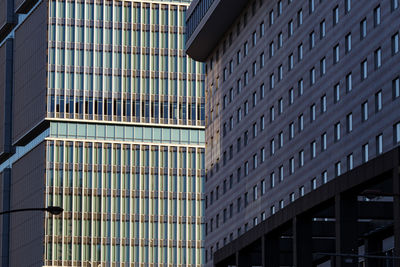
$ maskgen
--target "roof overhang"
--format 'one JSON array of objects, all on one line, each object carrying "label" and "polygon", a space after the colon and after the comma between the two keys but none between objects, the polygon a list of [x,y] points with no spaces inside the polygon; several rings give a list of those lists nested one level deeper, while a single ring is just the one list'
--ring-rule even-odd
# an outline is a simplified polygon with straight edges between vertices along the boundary
[{"label": "roof overhang", "polygon": [[227,31],[243,10],[249,0],[215,0],[198,25],[195,30],[186,43],[186,53],[196,61],[205,62],[210,54],[220,41]]}]

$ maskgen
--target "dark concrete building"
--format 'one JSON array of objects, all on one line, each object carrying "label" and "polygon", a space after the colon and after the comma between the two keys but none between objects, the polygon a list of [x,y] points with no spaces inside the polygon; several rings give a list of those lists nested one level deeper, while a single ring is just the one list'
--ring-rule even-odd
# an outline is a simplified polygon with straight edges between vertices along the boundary
[{"label": "dark concrete building", "polygon": [[[351,171],[364,167],[377,157],[398,147],[400,140],[400,60],[399,45],[400,13],[399,0],[364,1],[348,0],[333,1],[321,0],[257,0],[251,1],[200,0],[192,2],[187,13],[187,33],[186,52],[194,59],[206,63],[206,221],[206,265],[212,265],[214,255],[218,256],[214,263],[236,264],[225,260],[224,255],[234,255],[252,242],[270,232],[268,220],[276,220],[278,213],[292,219],[285,210],[298,205],[311,208],[313,202],[303,200],[323,188],[334,187],[337,176],[343,184],[357,176]],[[381,251],[392,251],[398,238],[392,232],[381,236],[379,242]],[[362,242],[347,250],[334,243],[329,256],[366,248]],[[311,216],[312,220],[340,222],[339,213],[334,216]],[[293,261],[284,263],[277,261],[270,266],[296,265]],[[332,261],[323,257],[318,259],[318,265]],[[357,190],[358,199],[370,200]],[[380,195],[390,195],[393,202],[395,192],[387,192]],[[361,214],[355,221],[363,220]],[[336,231],[336,241],[341,239]],[[391,223],[397,222],[392,215]],[[253,265],[262,265],[260,261]]]}]

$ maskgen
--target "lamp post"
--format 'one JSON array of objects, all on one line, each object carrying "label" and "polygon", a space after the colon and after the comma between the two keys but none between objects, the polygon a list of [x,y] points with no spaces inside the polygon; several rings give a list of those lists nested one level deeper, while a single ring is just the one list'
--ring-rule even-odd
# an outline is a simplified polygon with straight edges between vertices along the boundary
[{"label": "lamp post", "polygon": [[18,212],[31,211],[44,211],[48,212],[53,215],[58,215],[62,213],[63,212],[63,208],[56,206],[49,206],[46,208],[28,208],[11,210],[0,212],[0,216],[1,215]]}]

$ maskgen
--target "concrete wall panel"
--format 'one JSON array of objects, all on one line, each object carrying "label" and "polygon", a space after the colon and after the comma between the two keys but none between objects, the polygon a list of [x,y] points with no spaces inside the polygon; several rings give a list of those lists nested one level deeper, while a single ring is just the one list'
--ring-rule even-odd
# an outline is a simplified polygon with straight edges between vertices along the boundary
[{"label": "concrete wall panel", "polygon": [[[45,191],[45,142],[43,142],[16,162],[13,166],[12,171],[10,205],[11,209],[44,207]],[[15,213],[11,215],[10,226],[10,253],[9,251],[10,266],[43,266],[44,240],[44,212],[27,212]]]},{"label": "concrete wall panel", "polygon": [[15,32],[15,40],[14,81],[13,104],[13,143],[21,143],[21,139],[30,132],[44,120],[46,112],[46,88],[47,36],[47,2],[42,2]]}]

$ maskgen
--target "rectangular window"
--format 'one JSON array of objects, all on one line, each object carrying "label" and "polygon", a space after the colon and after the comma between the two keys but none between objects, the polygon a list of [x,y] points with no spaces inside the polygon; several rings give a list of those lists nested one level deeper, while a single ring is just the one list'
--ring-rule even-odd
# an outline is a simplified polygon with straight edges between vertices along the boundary
[{"label": "rectangular window", "polygon": [[264,195],[266,192],[266,185],[265,180],[262,180],[261,183],[261,193],[260,191],[261,195]]},{"label": "rectangular window", "polygon": [[333,89],[334,89],[333,92],[334,103],[338,103],[340,99],[340,85],[339,83],[335,85]]},{"label": "rectangular window", "polygon": [[352,113],[349,113],[346,117],[346,132],[348,133],[352,132],[353,128],[353,117]]},{"label": "rectangular window", "polygon": [[248,42],[245,42],[243,46],[244,52],[244,57],[248,55]]},{"label": "rectangular window", "polygon": [[321,175],[322,181],[323,184],[327,183],[328,179],[328,176],[327,171],[323,171]]},{"label": "rectangular window", "polygon": [[394,55],[398,53],[399,51],[399,33],[397,33],[393,35],[391,39],[392,47],[392,55]]},{"label": "rectangular window", "polygon": [[309,36],[310,50],[313,48],[314,48],[315,44],[315,32],[313,32],[315,31],[311,32]]},{"label": "rectangular window", "polygon": [[273,122],[275,120],[275,116],[274,107],[273,105],[270,109],[270,122]]},{"label": "rectangular window", "polygon": [[295,132],[294,128],[294,124],[293,122],[289,124],[289,140],[293,139],[294,137]]},{"label": "rectangular window", "polygon": [[346,92],[350,92],[352,89],[352,73],[350,73],[346,75]]},{"label": "rectangular window", "polygon": [[258,62],[254,61],[252,67],[252,72],[253,78],[257,73],[257,63]]},{"label": "rectangular window", "polygon": [[375,112],[380,112],[378,111],[382,110],[382,90],[381,90],[375,94]]},{"label": "rectangular window", "polygon": [[327,134],[325,133],[324,132],[321,136],[321,151],[325,151],[327,148]]},{"label": "rectangular window", "polygon": [[260,25],[260,37],[263,37],[265,33],[265,26],[263,21]]},{"label": "rectangular window", "polygon": [[274,188],[275,186],[275,175],[273,171],[270,175],[270,188]]},{"label": "rectangular window", "polygon": [[301,8],[297,13],[297,25],[298,27],[302,25],[303,23],[303,13]]},{"label": "rectangular window", "polygon": [[361,106],[362,120],[363,122],[367,120],[368,120],[368,101],[364,102]]},{"label": "rectangular window", "polygon": [[279,0],[277,4],[277,8],[278,12],[277,10],[277,16],[280,16],[282,13],[282,0]]},{"label": "rectangular window", "polygon": [[276,48],[280,49],[283,45],[283,34],[281,31],[278,35],[278,47]]},{"label": "rectangular window", "polygon": [[374,27],[378,26],[381,22],[381,9],[379,4],[374,10]]},{"label": "rectangular window", "polygon": [[315,68],[312,68],[310,71],[310,85],[314,85],[316,81],[315,72]]},{"label": "rectangular window", "polygon": [[369,147],[368,143],[366,144],[365,144],[362,146],[363,162],[367,162],[369,158]]},{"label": "rectangular window", "polygon": [[398,8],[399,6],[399,0],[391,0],[391,8],[392,12]]},{"label": "rectangular window", "polygon": [[290,20],[288,24],[288,37],[291,37],[293,34],[294,29],[292,28],[294,28],[293,25],[293,20]]},{"label": "rectangular window", "polygon": [[301,150],[299,153],[299,167],[303,167],[304,165],[304,150]]},{"label": "rectangular window", "polygon": [[341,175],[341,163],[340,161],[336,163],[335,166],[335,173],[336,177]]},{"label": "rectangular window", "polygon": [[320,75],[321,77],[326,74],[326,59],[325,57],[321,59],[320,62]]},{"label": "rectangular window", "polygon": [[348,33],[345,37],[345,49],[346,54],[350,52],[352,48],[352,40],[351,33]]},{"label": "rectangular window", "polygon": [[264,53],[261,53],[260,56],[260,69],[264,67],[265,63],[265,58]]},{"label": "rectangular window", "polygon": [[368,76],[368,66],[367,59],[365,59],[361,64],[361,80],[365,80]]},{"label": "rectangular window", "polygon": [[291,194],[290,192],[289,198],[291,203],[294,202],[295,198],[295,195],[293,191]]},{"label": "rectangular window", "polygon": [[379,155],[383,153],[383,134],[378,134],[380,135],[376,136],[376,154]]},{"label": "rectangular window", "polygon": [[282,148],[284,143],[283,144],[284,139],[283,136],[283,132],[280,132],[279,135],[279,148]]},{"label": "rectangular window", "polygon": [[255,122],[253,125],[253,138],[257,137],[257,125]]},{"label": "rectangular window", "polygon": [[314,12],[315,8],[315,1],[313,0],[309,0],[309,12],[310,14]]},{"label": "rectangular window", "polygon": [[293,174],[295,169],[295,164],[294,159],[293,157],[289,159],[289,175]]},{"label": "rectangular window", "polygon": [[301,43],[298,47],[298,62],[300,62],[303,58],[303,44]]},{"label": "rectangular window", "polygon": [[256,169],[258,166],[258,158],[257,154],[254,154],[253,157],[253,169]]},{"label": "rectangular window", "polygon": [[316,117],[316,106],[314,103],[310,108],[310,122],[311,122],[315,121]]},{"label": "rectangular window", "polygon": [[333,10],[333,26],[337,25],[339,21],[339,8],[337,5]]},{"label": "rectangular window", "polygon": [[248,144],[248,131],[245,131],[244,134],[244,146],[247,146]]},{"label": "rectangular window", "polygon": [[283,100],[281,97],[278,101],[278,108],[279,106],[278,114],[282,114],[283,112]]},{"label": "rectangular window", "polygon": [[298,131],[300,132],[304,130],[304,117],[302,113],[298,118]]},{"label": "rectangular window", "polygon": [[278,68],[278,81],[281,81],[283,78],[283,67],[281,64]]},{"label": "rectangular window", "polygon": [[334,134],[335,140],[336,142],[340,140],[341,136],[341,131],[340,122],[339,122],[335,124],[334,127]]},{"label": "rectangular window", "polygon": [[252,46],[254,47],[256,45],[257,41],[257,33],[255,30],[252,35]]},{"label": "rectangular window", "polygon": [[274,74],[271,74],[270,77],[269,81],[270,80],[269,82],[270,84],[270,89],[271,91],[274,87]]},{"label": "rectangular window", "polygon": [[320,21],[320,39],[323,39],[325,37],[326,33],[326,24],[324,19],[321,23]]},{"label": "rectangular window", "polygon": [[269,13],[269,26],[272,26],[274,23],[274,12],[272,9]]},{"label": "rectangular window", "polygon": [[333,62],[334,64],[338,63],[340,59],[340,55],[339,44],[337,44],[333,49]]},{"label": "rectangular window", "polygon": [[400,122],[399,122],[395,124],[394,127],[394,143],[396,144],[400,143]]},{"label": "rectangular window", "polygon": [[353,0],[344,0],[345,14],[346,12],[346,14],[350,12],[351,8],[351,1]]},{"label": "rectangular window", "polygon": [[244,86],[246,86],[247,85],[249,80],[248,79],[249,75],[248,77],[248,72],[247,70],[244,74]]},{"label": "rectangular window", "polygon": [[393,95],[393,99],[395,99],[399,97],[400,95],[400,78],[398,77],[392,81],[392,87]]},{"label": "rectangular window", "polygon": [[241,62],[241,51],[239,51],[241,50],[237,51],[237,64],[238,66]]},{"label": "rectangular window", "polygon": [[254,91],[252,97],[252,102],[254,108],[257,104],[257,93],[255,92]]},{"label": "rectangular window", "polygon": [[348,170],[352,170],[354,167],[354,160],[353,153],[352,153],[348,155],[347,158],[347,164]]},{"label": "rectangular window", "polygon": [[317,179],[315,178],[314,177],[311,181],[311,186],[312,190],[315,190],[317,187]]},{"label": "rectangular window", "polygon": [[304,86],[303,79],[300,79],[298,82],[298,95],[301,96],[303,95],[304,91]]},{"label": "rectangular window", "polygon": [[382,52],[381,48],[377,48],[379,49],[375,50],[374,54],[375,64],[375,69],[377,69],[381,67],[382,63]]},{"label": "rectangular window", "polygon": [[275,142],[273,138],[270,142],[270,154],[271,156],[275,154]]},{"label": "rectangular window", "polygon": [[316,156],[317,151],[316,150],[316,141],[312,141],[314,142],[311,142],[310,146],[311,154],[311,159],[314,159]]},{"label": "rectangular window", "polygon": [[305,192],[305,190],[304,186],[301,186],[299,189],[299,193],[300,197],[304,196]]},{"label": "rectangular window", "polygon": [[271,59],[274,55],[274,42],[271,42],[269,45],[269,55]]},{"label": "rectangular window", "polygon": [[367,34],[367,21],[365,17],[360,23],[360,38],[361,40],[365,38]]},{"label": "rectangular window", "polygon": [[264,99],[265,93],[265,88],[263,83],[260,87],[260,98],[261,100]]},{"label": "rectangular window", "polygon": [[261,158],[260,161],[262,164],[265,160],[265,148],[264,147],[260,149],[260,154]]},{"label": "rectangular window", "polygon": [[282,182],[284,178],[284,170],[282,164],[279,168],[279,181]]},{"label": "rectangular window", "polygon": [[288,93],[289,105],[292,105],[294,102],[294,92],[293,88],[291,88]]},{"label": "rectangular window", "polygon": [[232,102],[234,97],[233,88],[231,88],[229,92],[229,102]]},{"label": "rectangular window", "polygon": [[327,110],[327,100],[326,95],[323,95],[321,98],[321,113],[325,113]]},{"label": "rectangular window", "polygon": [[289,71],[293,69],[294,65],[294,59],[293,54],[290,54],[288,58],[288,69]]}]

